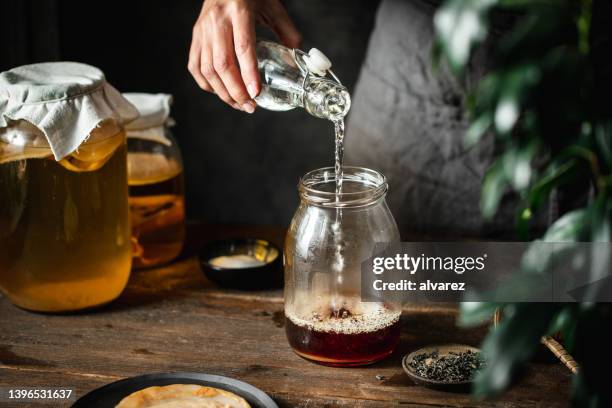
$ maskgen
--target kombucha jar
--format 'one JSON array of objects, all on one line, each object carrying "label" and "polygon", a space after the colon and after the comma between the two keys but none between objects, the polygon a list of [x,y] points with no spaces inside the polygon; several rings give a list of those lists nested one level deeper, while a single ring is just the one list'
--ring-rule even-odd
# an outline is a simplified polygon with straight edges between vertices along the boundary
[{"label": "kombucha jar", "polygon": [[131,252],[127,192],[126,140],[123,122],[137,117],[138,112],[105,79],[101,71],[93,67],[75,63],[44,63],[20,67],[0,74],[0,291],[14,304],[25,309],[43,312],[69,312],[103,305],[118,297],[128,282],[131,265]]},{"label": "kombucha jar", "polygon": [[285,249],[285,300],[286,334],[290,345],[297,354],[305,358],[322,364],[336,366],[354,366],[373,363],[391,354],[399,342],[401,305],[385,301],[367,302],[361,300],[361,264],[373,255],[376,245],[387,243],[391,245],[399,242],[398,229],[385,200],[387,183],[383,175],[373,170],[356,167],[343,167],[341,191],[336,191],[335,168],[325,168],[313,171],[302,177],[299,185],[300,203],[288,230]]},{"label": "kombucha jar", "polygon": [[128,166],[129,206],[130,210],[133,252],[133,267],[138,268],[152,267],[169,262],[178,256],[181,251],[185,237],[185,211],[183,165],[180,151],[177,143],[170,130],[174,122],[169,116],[171,96],[166,94],[127,93],[123,95],[139,110],[141,117],[127,125],[128,147]]}]

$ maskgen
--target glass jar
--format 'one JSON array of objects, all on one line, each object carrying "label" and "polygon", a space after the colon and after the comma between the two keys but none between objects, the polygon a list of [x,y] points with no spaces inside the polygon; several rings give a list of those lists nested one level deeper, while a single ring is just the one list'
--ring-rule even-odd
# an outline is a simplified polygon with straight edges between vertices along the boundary
[{"label": "glass jar", "polygon": [[336,194],[336,182],[333,168],[324,168],[310,172],[300,180],[299,189],[301,202],[293,218],[286,238],[285,251],[285,304],[286,332],[290,346],[298,355],[322,364],[336,366],[354,366],[372,363],[390,355],[399,342],[401,305],[391,302],[361,302],[361,264],[374,254],[375,245],[383,243],[396,244],[400,239],[396,224],[385,200],[388,185],[383,175],[373,170],[357,167],[343,167],[342,193]]},{"label": "glass jar", "polygon": [[131,251],[128,212],[125,131],[114,120],[108,119],[99,124],[79,148],[59,161],[55,160],[42,132],[25,120],[13,121],[8,127],[0,128],[0,290],[16,305],[33,311],[50,312],[66,312],[102,305],[116,298],[127,284],[131,265]]},{"label": "glass jar", "polygon": [[169,130],[165,127],[163,140],[148,140],[131,137],[128,130],[128,168],[129,202],[132,228],[133,264],[136,268],[150,267],[170,262],[178,256],[182,249],[185,238],[185,216],[183,167],[181,154],[176,141]]}]

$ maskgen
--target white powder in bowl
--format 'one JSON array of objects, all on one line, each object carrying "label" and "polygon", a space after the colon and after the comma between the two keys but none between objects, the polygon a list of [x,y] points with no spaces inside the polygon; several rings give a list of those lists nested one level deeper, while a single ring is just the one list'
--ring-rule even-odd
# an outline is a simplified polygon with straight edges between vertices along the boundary
[{"label": "white powder in bowl", "polygon": [[221,268],[232,269],[236,269],[249,268],[262,266],[266,263],[250,255],[239,254],[237,255],[219,256],[209,260],[209,264],[215,267]]}]

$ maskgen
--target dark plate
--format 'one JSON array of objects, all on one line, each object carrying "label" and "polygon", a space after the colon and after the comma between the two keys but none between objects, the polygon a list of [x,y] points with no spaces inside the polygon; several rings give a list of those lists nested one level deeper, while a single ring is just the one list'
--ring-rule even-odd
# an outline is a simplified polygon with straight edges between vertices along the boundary
[{"label": "dark plate", "polygon": [[429,379],[418,375],[409,365],[413,360],[415,356],[425,353],[431,353],[437,350],[440,357],[447,355],[451,352],[459,353],[460,352],[465,352],[469,350],[476,353],[480,353],[479,349],[471,346],[460,344],[443,344],[424,347],[406,355],[402,360],[402,365],[404,370],[414,383],[436,389],[448,391],[461,392],[469,392],[472,383],[471,381],[457,382],[446,382]]},{"label": "dark plate", "polygon": [[74,403],[71,408],[113,408],[124,398],[132,393],[151,386],[161,386],[175,384],[195,384],[214,387],[235,393],[247,400],[253,408],[278,408],[277,404],[264,392],[247,383],[234,379],[217,375],[183,372],[176,373],[165,373],[149,374],[120,380],[93,390]]},{"label": "dark plate", "polygon": [[[283,287],[282,253],[279,248],[267,240],[254,238],[237,238],[213,242],[205,246],[198,254],[202,269],[207,278],[222,287],[246,290],[257,290],[279,288]],[[224,268],[212,265],[209,260],[219,256],[238,255],[257,255],[267,258],[275,252],[276,256],[268,260],[265,264],[253,267],[241,268]]]}]

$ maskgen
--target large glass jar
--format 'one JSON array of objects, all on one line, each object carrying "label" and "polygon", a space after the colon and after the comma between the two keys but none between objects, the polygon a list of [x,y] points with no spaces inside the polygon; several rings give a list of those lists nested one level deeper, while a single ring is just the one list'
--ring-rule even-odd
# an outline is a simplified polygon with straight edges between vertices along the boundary
[{"label": "large glass jar", "polygon": [[166,263],[176,258],[181,251],[185,238],[185,215],[183,166],[180,151],[176,141],[168,129],[164,129],[164,142],[128,137],[128,165],[129,201],[132,229],[133,253],[133,263],[136,268],[150,267]]},{"label": "large glass jar", "polygon": [[123,124],[138,117],[138,111],[107,82],[103,72],[93,66],[72,62],[49,62],[22,66],[0,73],[0,291],[16,305],[29,310],[44,312],[69,312],[103,305],[119,296],[128,281],[131,265],[131,248],[128,203],[126,137]]},{"label": "large glass jar", "polygon": [[286,332],[290,345],[298,355],[322,364],[337,366],[352,366],[372,363],[389,355],[399,343],[401,306],[391,302],[362,302],[361,297],[361,264],[374,254],[376,244],[397,244],[400,238],[397,227],[385,200],[388,185],[383,175],[373,170],[356,167],[344,167],[341,194],[335,194],[336,182],[333,168],[324,168],[310,172],[300,180],[299,189],[301,201],[292,221],[286,238],[285,251],[285,302]]},{"label": "large glass jar", "polygon": [[104,304],[116,298],[123,290],[128,280],[131,264],[131,250],[128,211],[125,131],[113,119],[102,122],[76,151],[57,162],[40,129],[21,119],[0,130],[0,289],[14,304],[26,309],[45,312],[61,312],[78,310]]}]

